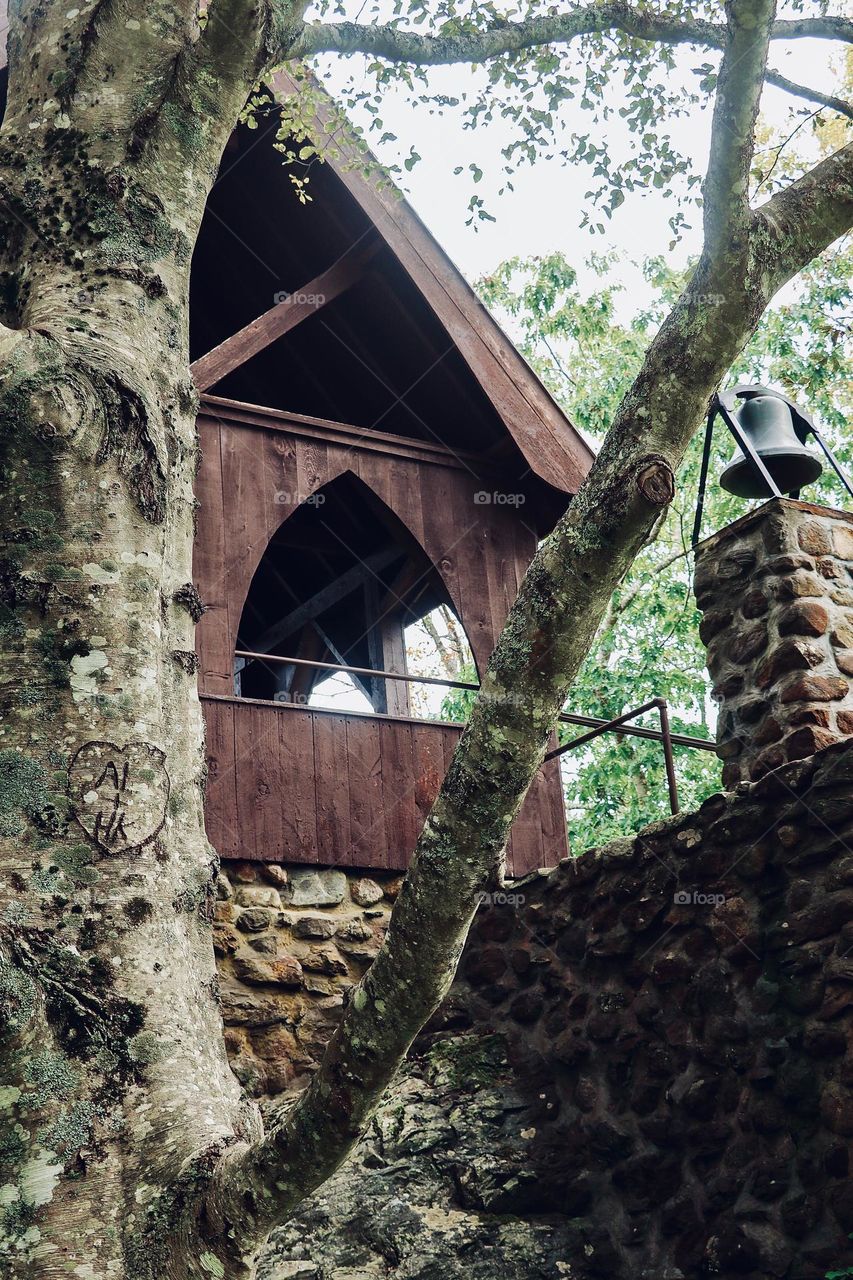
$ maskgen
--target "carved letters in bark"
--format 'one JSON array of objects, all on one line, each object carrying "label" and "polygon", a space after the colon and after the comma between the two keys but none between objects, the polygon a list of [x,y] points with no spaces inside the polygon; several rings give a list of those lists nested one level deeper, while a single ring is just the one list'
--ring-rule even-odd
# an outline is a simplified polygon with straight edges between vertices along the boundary
[{"label": "carved letters in bark", "polygon": [[129,742],[122,748],[108,741],[92,741],[83,745],[74,755],[69,770],[68,788],[77,821],[88,836],[106,852],[115,855],[137,850],[155,838],[164,825],[171,783],[165,768],[165,754],[158,748],[146,742]]}]

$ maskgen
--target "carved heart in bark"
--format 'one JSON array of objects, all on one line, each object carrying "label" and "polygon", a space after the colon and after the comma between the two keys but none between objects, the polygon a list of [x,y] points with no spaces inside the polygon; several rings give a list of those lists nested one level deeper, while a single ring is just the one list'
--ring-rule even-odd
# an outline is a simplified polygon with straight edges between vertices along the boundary
[{"label": "carved heart in bark", "polygon": [[107,741],[92,741],[83,745],[73,757],[69,770],[69,791],[76,819],[87,835],[109,854],[121,854],[137,849],[150,842],[163,828],[171,783],[164,765],[166,756],[159,748],[144,742],[130,742],[123,748]]}]

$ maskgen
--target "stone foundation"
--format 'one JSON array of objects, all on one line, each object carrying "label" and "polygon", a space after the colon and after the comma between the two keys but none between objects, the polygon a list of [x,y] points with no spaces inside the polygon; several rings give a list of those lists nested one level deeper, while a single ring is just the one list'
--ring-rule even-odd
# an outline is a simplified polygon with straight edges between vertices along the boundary
[{"label": "stone foundation", "polygon": [[565,1246],[553,1276],[696,1280],[700,1277],[822,1280],[828,1270],[853,1264],[853,847],[853,746],[839,744],[811,759],[788,765],[736,793],[711,797],[696,814],[679,816],[567,864],[543,882],[530,883],[520,911],[495,908],[479,915],[448,1013],[465,1010],[473,1028],[500,1032],[529,1109],[503,1121],[506,1130],[527,1141],[520,1151],[496,1139],[489,1174],[493,1195],[521,1216],[556,1214]]},{"label": "stone foundation", "polygon": [[214,945],[219,963],[222,1009],[232,1067],[248,1093],[259,1096],[302,1086],[321,1056],[349,988],[358,981],[378,951],[393,903],[403,879],[398,875],[229,861],[222,864],[215,910]]},{"label": "stone foundation", "polygon": [[[664,822],[518,883],[479,911],[450,998],[419,1040],[353,1159],[274,1239],[262,1265],[262,1280],[529,1280],[814,1280],[853,1264],[853,772],[853,744],[838,744]],[[341,1011],[342,992],[369,960],[346,952],[346,928],[355,922],[372,927],[374,947],[397,884],[374,877],[365,907],[356,873],[289,872],[289,883],[267,884],[284,873],[229,863],[220,914],[224,1003],[235,1066],[255,1089],[299,1087]],[[278,982],[249,983],[237,976],[236,958],[286,965]],[[348,973],[323,973],[304,964],[312,949],[338,954]],[[302,919],[336,926],[329,938],[303,937]],[[304,985],[306,973],[328,979],[336,991],[316,993]],[[278,906],[244,889],[281,893]],[[286,966],[301,964],[302,986]]]},{"label": "stone foundation", "polygon": [[787,761],[806,757],[853,732],[853,515],[787,499],[775,499],[717,533],[697,550],[694,586],[698,605],[704,614],[700,629],[719,706],[718,751],[724,761],[723,782],[727,787],[758,778]]}]

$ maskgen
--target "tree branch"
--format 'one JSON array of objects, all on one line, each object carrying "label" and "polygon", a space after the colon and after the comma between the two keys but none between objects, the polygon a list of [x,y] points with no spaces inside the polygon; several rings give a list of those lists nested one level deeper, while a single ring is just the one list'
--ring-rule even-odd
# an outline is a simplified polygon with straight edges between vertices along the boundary
[{"label": "tree branch", "polygon": [[310,0],[211,0],[208,10],[206,26],[199,44],[201,57],[220,74],[247,82],[247,93],[262,74],[294,56],[292,50],[304,27],[304,14]]},{"label": "tree branch", "polygon": [[[726,43],[726,26],[696,18],[687,20],[665,17],[651,9],[622,0],[608,0],[557,14],[536,16],[519,22],[503,23],[479,31],[449,32],[432,35],[382,24],[366,26],[353,22],[305,24],[297,44],[287,53],[287,57],[305,57],[322,52],[365,53],[391,60],[427,65],[485,61],[501,55],[550,44],[567,44],[579,36],[618,30],[638,39],[667,44],[695,44],[723,49]],[[853,20],[840,17],[774,21],[770,39],[786,41],[802,38],[823,38],[853,43]]]},{"label": "tree branch", "polygon": [[206,24],[198,45],[198,59],[220,75],[243,82],[253,82],[262,67],[261,47],[264,24],[264,8],[255,0],[213,0],[208,7]]},{"label": "tree branch", "polygon": [[771,39],[791,40],[801,38],[837,39],[853,44],[853,21],[841,16],[828,16],[781,20],[774,21]]},{"label": "tree branch", "polygon": [[831,109],[848,118],[853,120],[853,103],[836,96],[826,94],[791,80],[773,68],[768,67],[765,78],[767,82],[795,97],[799,97],[806,101]]},{"label": "tree branch", "polygon": [[709,163],[703,188],[705,248],[714,256],[722,244],[744,234],[750,225],[749,180],[754,147],[754,137],[764,79],[770,36],[775,10],[775,0],[726,0],[728,39],[718,77],[713,116]]},{"label": "tree branch", "polygon": [[825,159],[796,181],[775,195],[754,212],[756,242],[771,277],[771,288],[775,291],[850,228],[853,218],[853,142]]},{"label": "tree branch", "polygon": [[[385,24],[367,26],[352,22],[306,24],[293,44],[278,46],[278,59],[307,57],[327,51],[344,55],[362,53],[396,62],[405,62],[423,66],[488,61],[496,57],[548,45],[564,45],[581,36],[617,31],[643,41],[674,45],[682,43],[723,50],[726,44],[726,26],[699,19],[671,19],[623,0],[610,0],[560,14],[540,15],[517,23],[502,23],[477,32],[448,32],[430,35]],[[804,38],[823,38],[853,43],[853,21],[840,17],[774,21],[769,38],[783,41]],[[768,82],[790,94],[831,109],[853,120],[853,105],[843,99],[802,85],[772,68],[765,74]]]}]

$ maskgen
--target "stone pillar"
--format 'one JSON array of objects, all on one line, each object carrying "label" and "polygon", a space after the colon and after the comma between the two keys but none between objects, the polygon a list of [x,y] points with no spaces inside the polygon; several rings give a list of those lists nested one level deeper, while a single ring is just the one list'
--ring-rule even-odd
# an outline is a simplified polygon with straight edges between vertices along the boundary
[{"label": "stone pillar", "polygon": [[836,741],[853,736],[853,514],[788,499],[773,499],[714,535],[697,550],[694,586],[697,602],[704,615],[700,627],[719,711],[717,738],[719,755],[724,760],[723,785],[732,789],[739,781],[756,779],[788,761],[804,758]]}]

